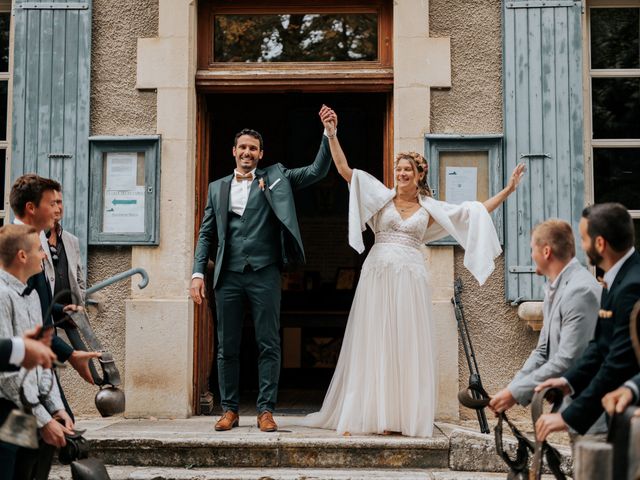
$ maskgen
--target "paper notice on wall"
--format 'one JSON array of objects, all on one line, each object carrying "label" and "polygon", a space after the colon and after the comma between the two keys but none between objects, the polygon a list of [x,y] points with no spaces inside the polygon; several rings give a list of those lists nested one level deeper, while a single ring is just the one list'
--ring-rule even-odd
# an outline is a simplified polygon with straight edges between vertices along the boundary
[{"label": "paper notice on wall", "polygon": [[134,186],[134,188],[117,190],[115,189],[109,189],[105,190],[103,220],[103,232],[108,233],[145,233],[145,186]]},{"label": "paper notice on wall", "polygon": [[106,182],[106,190],[129,190],[136,188],[137,168],[137,153],[133,152],[126,153],[116,152],[109,152],[107,155]]},{"label": "paper notice on wall", "polygon": [[477,200],[477,167],[446,167],[446,200],[448,203],[459,204],[465,201],[473,201]]}]

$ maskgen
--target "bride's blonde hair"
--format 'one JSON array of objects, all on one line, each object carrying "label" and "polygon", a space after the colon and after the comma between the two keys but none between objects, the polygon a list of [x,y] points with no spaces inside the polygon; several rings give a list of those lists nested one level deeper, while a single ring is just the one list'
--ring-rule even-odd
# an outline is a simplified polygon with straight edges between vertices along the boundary
[{"label": "bride's blonde hair", "polygon": [[[428,171],[428,164],[426,159],[420,154],[416,152],[411,151],[407,152],[401,152],[396,155],[394,167],[397,167],[400,160],[407,160],[411,165],[415,175],[418,194],[431,197],[433,196],[427,181]],[[419,177],[423,172],[424,174],[422,178]]]}]

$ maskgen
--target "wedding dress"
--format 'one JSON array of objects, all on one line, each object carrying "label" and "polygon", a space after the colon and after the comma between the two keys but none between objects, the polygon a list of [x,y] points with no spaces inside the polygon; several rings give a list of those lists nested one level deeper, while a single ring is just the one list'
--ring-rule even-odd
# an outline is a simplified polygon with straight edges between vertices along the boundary
[{"label": "wedding dress", "polygon": [[[428,437],[432,435],[437,393],[436,350],[429,276],[421,247],[426,242],[452,234],[465,249],[465,264],[482,284],[493,269],[493,260],[501,251],[491,219],[484,207],[477,202],[466,202],[461,205],[451,205],[425,197],[420,199],[421,208],[404,220],[392,200],[396,193],[365,172],[354,169],[350,189],[349,222],[349,244],[361,253],[364,249],[362,234],[367,225],[375,232],[375,242],[364,263],[349,316],[337,366],[320,411],[307,416],[302,422],[306,426],[334,429],[339,433],[378,433],[393,431],[409,436]],[[428,226],[430,216],[437,222]]]}]

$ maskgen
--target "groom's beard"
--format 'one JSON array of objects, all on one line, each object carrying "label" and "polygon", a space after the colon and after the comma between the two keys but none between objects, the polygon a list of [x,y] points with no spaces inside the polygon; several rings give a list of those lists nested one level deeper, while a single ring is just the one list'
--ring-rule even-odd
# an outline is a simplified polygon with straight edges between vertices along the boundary
[{"label": "groom's beard", "polygon": [[589,260],[590,264],[597,267],[601,262],[602,262],[603,258],[596,250],[594,245],[592,244],[585,252]]}]

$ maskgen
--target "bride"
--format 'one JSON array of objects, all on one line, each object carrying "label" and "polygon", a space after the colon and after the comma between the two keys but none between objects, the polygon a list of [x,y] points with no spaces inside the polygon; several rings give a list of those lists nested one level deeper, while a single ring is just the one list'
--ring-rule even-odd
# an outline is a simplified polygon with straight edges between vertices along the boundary
[{"label": "bride", "polygon": [[350,185],[349,212],[349,244],[361,254],[364,250],[362,234],[367,225],[375,232],[375,243],[364,263],[349,316],[337,366],[320,411],[307,416],[303,421],[304,426],[334,429],[339,433],[379,433],[398,432],[408,436],[427,437],[432,435],[436,403],[436,348],[429,275],[421,248],[427,242],[452,235],[465,250],[464,265],[482,285],[494,269],[493,259],[501,253],[499,242],[489,213],[499,206],[516,188],[524,173],[524,164],[517,165],[505,189],[485,202],[466,202],[458,206],[434,200],[427,182],[428,163],[420,154],[412,152],[397,154],[395,166],[396,189],[389,189],[368,173],[350,168],[336,136],[337,118],[335,113],[325,124],[332,155],[339,173]]}]

